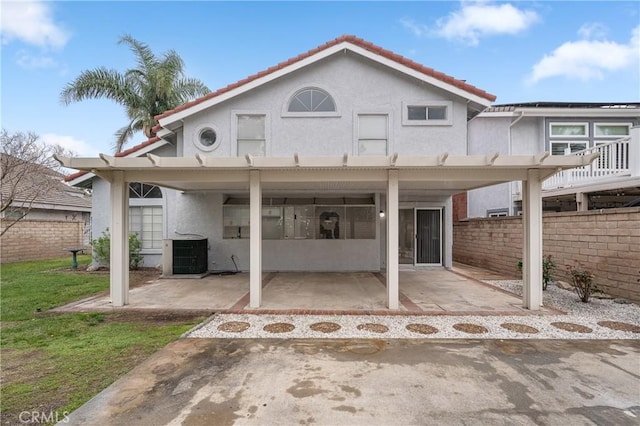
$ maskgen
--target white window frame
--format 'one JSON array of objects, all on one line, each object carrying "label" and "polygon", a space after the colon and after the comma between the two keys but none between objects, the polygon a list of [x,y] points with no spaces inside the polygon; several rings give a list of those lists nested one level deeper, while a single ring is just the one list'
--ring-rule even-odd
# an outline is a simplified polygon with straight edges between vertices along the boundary
[{"label": "white window frame", "polygon": [[262,110],[233,110],[231,113],[231,118],[232,124],[231,128],[232,148],[232,156],[238,156],[238,116],[247,115],[261,115],[265,117],[265,156],[271,156],[271,115],[269,112]]},{"label": "white window frame", "polygon": [[[584,144],[584,148],[578,151],[590,148],[589,147],[589,140],[586,139],[582,140],[568,140],[564,139],[560,140],[561,139],[557,140],[550,140],[549,153],[552,155],[559,155],[557,154],[553,154],[553,145],[558,143],[569,144],[569,145],[574,144]],[[569,154],[565,153],[561,155],[569,155],[574,152],[570,152]],[[570,145],[569,148],[570,150]]]},{"label": "white window frame", "polygon": [[359,128],[359,116],[364,115],[387,115],[387,155],[393,152],[393,145],[392,128],[393,116],[392,112],[384,110],[364,110],[362,111],[354,111],[353,116],[353,136],[352,151],[354,156],[359,156],[359,143],[360,139]]},{"label": "white window frame", "polygon": [[[160,189],[162,196],[161,198],[147,198],[129,197],[129,208],[148,207],[159,207],[162,211],[162,223],[161,227],[162,231],[162,239],[166,238],[167,233],[166,228],[167,224],[166,217],[166,210],[167,212],[166,203],[167,195],[165,189],[161,188]],[[152,249],[145,248],[141,249],[141,254],[162,254],[162,247],[158,248]],[[137,237],[142,241],[142,234]],[[131,228],[129,228],[129,232],[131,232]]]},{"label": "white window frame", "polygon": [[[192,136],[192,142],[195,147],[199,150],[206,152],[210,152],[216,150],[221,144],[222,139],[221,134],[216,126],[210,123],[206,123],[198,126],[194,129]],[[203,145],[200,141],[200,137],[201,133],[209,128],[216,133],[216,140],[214,144],[210,146]]]},{"label": "white window frame", "polygon": [[505,208],[501,209],[491,209],[487,210],[487,216],[488,218],[501,217],[508,217],[509,215],[509,210],[508,208]]},{"label": "white window frame", "polygon": [[[417,101],[402,101],[402,126],[451,126],[453,123],[453,101],[419,100]],[[423,107],[427,109],[427,119],[423,120],[409,120],[408,113],[408,107]],[[442,120],[428,119],[428,107],[446,107],[446,119]]]},{"label": "white window frame", "polygon": [[[628,122],[593,122],[593,135],[594,139],[598,139],[611,140],[621,139],[630,136],[630,130],[634,123]],[[625,126],[629,129],[627,135],[598,135],[596,129],[597,131],[598,126]]]},{"label": "white window frame", "polygon": [[[553,138],[572,139],[588,139],[590,135],[589,130],[589,122],[549,122],[549,130],[548,128],[549,135],[549,139],[552,140]],[[585,131],[585,135],[554,135],[552,130],[554,126],[582,126]]]},{"label": "white window frame", "polygon": [[[129,216],[131,216],[131,210],[137,210],[146,207],[159,208],[161,212],[162,216],[162,222],[160,226],[162,234],[159,240],[159,247],[153,248],[141,248],[141,254],[157,254],[162,253],[162,241],[164,238],[165,209],[163,205],[157,201],[162,199],[136,199],[136,202],[129,206]],[[139,239],[143,246],[144,244],[144,236],[137,233],[137,230],[131,230],[131,220],[129,220],[129,232],[138,234],[138,239]],[[140,232],[144,232],[144,229],[141,229]]]},{"label": "white window frame", "polygon": [[[311,83],[303,87],[299,87],[288,94],[282,107],[281,113],[281,117],[307,117],[311,118],[334,117],[339,117],[341,116],[338,103],[331,90],[329,90],[319,84]],[[295,112],[290,112],[288,109],[290,103],[295,95],[300,92],[309,89],[320,90],[327,93],[332,99],[336,109],[335,111],[315,112],[311,111]]]}]

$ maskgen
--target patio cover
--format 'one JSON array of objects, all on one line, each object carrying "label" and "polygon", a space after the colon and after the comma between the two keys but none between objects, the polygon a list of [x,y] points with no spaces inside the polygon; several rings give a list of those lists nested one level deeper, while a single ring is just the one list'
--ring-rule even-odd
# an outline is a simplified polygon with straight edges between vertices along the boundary
[{"label": "patio cover", "polygon": [[580,156],[551,156],[546,152],[535,155],[502,156],[497,153],[475,156],[460,156],[443,153],[432,156],[407,156],[395,154],[388,156],[348,156],[307,157],[296,154],[290,157],[230,157],[220,158],[198,155],[191,157],[161,157],[151,154],[141,157],[116,157],[100,154],[99,158],[54,157],[65,167],[92,172],[110,183],[111,233],[111,260],[110,287],[113,306],[128,305],[129,278],[128,269],[128,182],[142,182],[183,191],[221,190],[250,192],[250,307],[260,307],[262,295],[261,211],[262,193],[266,190],[381,190],[387,193],[387,305],[389,309],[399,309],[398,252],[399,189],[439,191],[448,194],[513,181],[522,181],[523,195],[523,278],[524,282],[523,307],[537,311],[542,304],[542,204],[541,193],[542,181],[559,171],[587,165],[597,158],[597,153]]}]

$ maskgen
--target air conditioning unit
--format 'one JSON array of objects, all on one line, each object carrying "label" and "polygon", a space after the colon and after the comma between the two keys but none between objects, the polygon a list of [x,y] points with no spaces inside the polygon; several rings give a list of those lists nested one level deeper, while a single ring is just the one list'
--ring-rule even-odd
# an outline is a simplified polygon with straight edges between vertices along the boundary
[{"label": "air conditioning unit", "polygon": [[[205,237],[204,239],[192,239],[170,240],[165,240],[165,256],[171,256],[172,262],[170,274],[176,275],[185,274],[199,274],[206,273],[208,269],[208,241]],[[169,271],[165,271],[165,275]]]}]

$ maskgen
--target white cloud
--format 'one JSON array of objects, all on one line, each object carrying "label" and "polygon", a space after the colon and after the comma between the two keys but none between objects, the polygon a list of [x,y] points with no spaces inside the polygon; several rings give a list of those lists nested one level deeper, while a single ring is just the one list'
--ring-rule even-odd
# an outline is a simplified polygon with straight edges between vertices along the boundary
[{"label": "white cloud", "polygon": [[426,35],[429,33],[429,29],[426,25],[419,24],[412,20],[408,18],[402,18],[400,21],[401,24],[410,31],[417,37],[421,37]]},{"label": "white cloud", "polygon": [[18,52],[16,60],[17,64],[26,69],[50,68],[54,68],[58,66],[57,62],[51,57],[46,55],[36,56],[32,55],[25,51],[22,50]]},{"label": "white cloud", "polygon": [[524,31],[539,20],[538,14],[532,10],[523,10],[508,3],[498,4],[491,4],[487,2],[463,2],[460,9],[453,12],[448,16],[437,20],[434,34],[451,40],[458,40],[473,46],[478,45],[480,38],[488,36],[506,34],[512,35]]},{"label": "white cloud", "polygon": [[2,37],[2,44],[7,44],[15,39],[19,40],[25,43],[44,48],[60,48],[64,46],[69,38],[69,33],[61,26],[54,21],[50,4],[40,1],[12,1],[8,2],[2,1],[2,11],[0,23],[0,29]]},{"label": "white cloud", "polygon": [[[605,73],[625,69],[632,66],[637,66],[640,56],[640,25],[632,30],[632,34],[628,43],[619,43],[602,39],[596,40],[584,39],[576,41],[565,42],[534,65],[531,74],[527,79],[529,83],[534,83],[546,78],[562,76],[569,78],[575,78],[585,81],[593,79],[603,79]],[[581,37],[594,36],[593,31],[586,31],[584,26],[577,32]]]},{"label": "white cloud", "polygon": [[59,145],[67,150],[71,151],[78,155],[78,156],[97,157],[99,153],[99,150],[82,140],[77,139],[72,136],[59,135],[51,133],[42,134],[41,138],[44,143],[50,145]]},{"label": "white cloud", "polygon": [[607,27],[602,24],[597,22],[589,23],[584,24],[579,28],[578,33],[579,37],[586,40],[591,39],[604,39],[608,31]]}]

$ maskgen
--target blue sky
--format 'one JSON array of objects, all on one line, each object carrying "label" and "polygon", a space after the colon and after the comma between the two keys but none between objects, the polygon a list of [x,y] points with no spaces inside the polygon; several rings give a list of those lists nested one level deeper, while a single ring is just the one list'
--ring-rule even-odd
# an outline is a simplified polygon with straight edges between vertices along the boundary
[{"label": "blue sky", "polygon": [[[112,151],[115,131],[127,123],[124,112],[109,100],[92,100],[64,106],[59,101],[60,90],[83,70],[104,66],[122,71],[134,65],[132,56],[126,47],[117,44],[118,37],[126,33],[148,44],[158,54],[173,48],[184,58],[188,77],[200,78],[213,91],[345,34],[354,35],[472,84],[497,96],[497,103],[540,101],[640,102],[640,3],[620,1],[586,2],[519,1],[407,2],[262,2],[80,1],[10,2],[1,0],[2,69],[2,127],[10,131],[34,131],[49,143],[59,143],[85,157]],[[142,142],[145,138],[139,134],[127,146]]]}]

